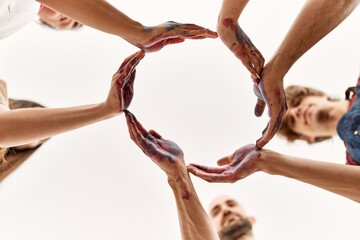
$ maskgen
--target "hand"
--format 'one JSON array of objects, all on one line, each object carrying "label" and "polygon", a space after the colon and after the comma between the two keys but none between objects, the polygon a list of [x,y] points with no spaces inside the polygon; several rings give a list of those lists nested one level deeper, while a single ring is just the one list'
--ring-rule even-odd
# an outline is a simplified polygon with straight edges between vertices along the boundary
[{"label": "hand", "polygon": [[269,107],[268,114],[270,118],[266,128],[264,129],[263,134],[261,138],[257,140],[256,144],[259,149],[263,148],[272,138],[277,132],[280,128],[286,113],[287,109],[286,95],[284,90],[282,78],[271,74],[265,66],[264,72],[263,70],[262,80],[259,80],[258,84],[254,84],[254,93],[258,98],[257,103],[255,107],[255,115],[260,117],[264,110],[266,104]]},{"label": "hand", "polygon": [[137,120],[133,114],[126,110],[125,112],[129,133],[131,138],[146,155],[164,171],[165,171],[168,176],[174,176],[178,174],[180,168],[185,169],[185,165],[183,152],[177,144],[169,140],[164,139],[157,133],[154,130],[146,131],[143,127]]},{"label": "hand", "polygon": [[251,74],[252,78],[256,80],[260,78],[262,70],[264,65],[265,60],[260,52],[254,45],[246,34],[240,27],[237,21],[231,18],[227,18],[219,21],[222,21],[218,23],[218,32],[221,39],[224,43],[234,54],[243,64],[248,70]]},{"label": "hand", "polygon": [[113,75],[111,89],[107,101],[107,105],[109,105],[113,112],[117,113],[126,110],[129,106],[133,97],[134,90],[133,89],[134,79],[135,81],[136,70],[135,68],[140,61],[145,55],[144,51],[141,50],[136,53],[126,58],[116,73]]},{"label": "hand", "polygon": [[170,21],[160,25],[152,27],[145,27],[145,41],[141,44],[134,44],[146,52],[153,52],[158,51],[167,45],[179,43],[183,42],[187,39],[194,39],[213,38],[217,38],[217,33],[194,24],[183,24]]},{"label": "hand", "polygon": [[259,170],[259,165],[262,159],[261,152],[257,150],[255,144],[249,144],[238,149],[231,155],[218,160],[218,165],[224,167],[211,167],[203,166],[195,164],[190,164],[188,167],[188,171],[196,176],[201,178],[209,182],[222,182],[233,183],[250,175],[255,172]]}]

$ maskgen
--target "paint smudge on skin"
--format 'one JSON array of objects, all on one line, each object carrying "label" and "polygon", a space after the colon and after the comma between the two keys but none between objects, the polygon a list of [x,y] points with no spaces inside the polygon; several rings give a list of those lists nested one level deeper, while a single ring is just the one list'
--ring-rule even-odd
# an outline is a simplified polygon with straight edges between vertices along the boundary
[{"label": "paint smudge on skin", "polygon": [[233,19],[229,18],[227,18],[223,20],[222,23],[225,27],[229,27],[234,26],[234,22]]},{"label": "paint smudge on skin", "polygon": [[182,199],[187,200],[191,199],[190,198],[190,193],[185,187],[182,192],[182,197],[181,195]]}]

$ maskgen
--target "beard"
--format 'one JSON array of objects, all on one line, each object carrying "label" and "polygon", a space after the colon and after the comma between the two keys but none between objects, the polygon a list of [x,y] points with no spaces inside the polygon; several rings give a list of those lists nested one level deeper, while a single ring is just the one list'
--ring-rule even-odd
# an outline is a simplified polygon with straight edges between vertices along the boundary
[{"label": "beard", "polygon": [[318,111],[316,118],[317,122],[322,124],[327,122],[330,118],[330,109],[322,109]]},{"label": "beard", "polygon": [[237,221],[236,221],[230,224],[224,228],[219,232],[218,233],[221,240],[236,240],[242,236],[246,234],[251,232],[252,228],[252,225],[248,219],[243,219],[245,220]]}]

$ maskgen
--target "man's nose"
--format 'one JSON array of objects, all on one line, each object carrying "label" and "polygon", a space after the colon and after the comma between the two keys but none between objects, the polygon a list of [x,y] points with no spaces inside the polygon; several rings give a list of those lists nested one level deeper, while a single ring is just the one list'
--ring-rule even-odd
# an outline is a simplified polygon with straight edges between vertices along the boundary
[{"label": "man's nose", "polygon": [[227,209],[225,210],[223,215],[225,216],[229,216],[227,215],[231,214],[231,211]]}]

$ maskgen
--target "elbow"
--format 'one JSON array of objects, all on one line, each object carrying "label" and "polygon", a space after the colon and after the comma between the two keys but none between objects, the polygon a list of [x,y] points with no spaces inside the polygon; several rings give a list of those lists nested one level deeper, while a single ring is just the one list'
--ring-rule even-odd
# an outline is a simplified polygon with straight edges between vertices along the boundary
[{"label": "elbow", "polygon": [[227,42],[227,39],[231,39],[232,38],[234,34],[234,30],[236,27],[237,23],[238,22],[233,19],[228,17],[219,16],[217,24],[217,32],[219,37],[223,42]]},{"label": "elbow", "polygon": [[224,42],[225,42],[226,38],[227,32],[226,28],[223,28],[225,27],[220,24],[222,23],[218,23],[217,28],[217,33],[219,38]]}]

